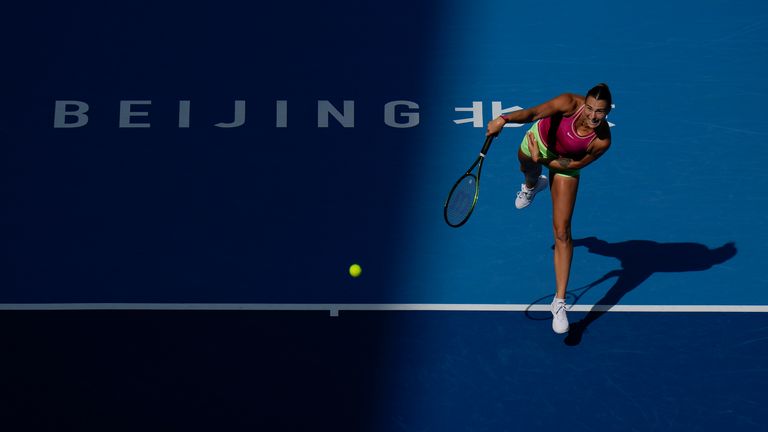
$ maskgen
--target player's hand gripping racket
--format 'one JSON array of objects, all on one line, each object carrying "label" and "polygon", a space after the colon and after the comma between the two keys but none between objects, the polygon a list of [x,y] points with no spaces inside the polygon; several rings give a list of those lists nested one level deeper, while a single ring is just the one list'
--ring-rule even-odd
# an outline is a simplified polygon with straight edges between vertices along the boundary
[{"label": "player's hand gripping racket", "polygon": [[[474,162],[462,177],[460,177],[451,190],[444,205],[444,218],[447,224],[452,227],[460,227],[468,220],[472,213],[477,202],[479,194],[479,183],[483,162],[494,136],[490,135],[486,139],[484,144],[478,156]],[[476,169],[476,174],[472,172]]]}]

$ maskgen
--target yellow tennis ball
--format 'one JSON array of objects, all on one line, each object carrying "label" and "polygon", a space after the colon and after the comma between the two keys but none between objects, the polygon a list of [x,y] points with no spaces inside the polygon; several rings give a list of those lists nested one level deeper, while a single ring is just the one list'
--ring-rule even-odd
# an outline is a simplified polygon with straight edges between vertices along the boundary
[{"label": "yellow tennis ball", "polygon": [[355,277],[359,277],[362,271],[362,269],[360,265],[356,264],[352,264],[349,268],[349,272],[350,276]]}]

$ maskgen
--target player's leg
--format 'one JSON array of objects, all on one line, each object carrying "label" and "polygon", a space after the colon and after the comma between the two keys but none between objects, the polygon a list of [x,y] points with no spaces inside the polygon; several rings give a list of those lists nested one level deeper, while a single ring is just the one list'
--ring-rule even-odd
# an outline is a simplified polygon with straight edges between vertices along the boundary
[{"label": "player's leg", "polygon": [[542,165],[533,162],[528,146],[529,134],[533,135],[537,145],[542,153],[546,153],[546,148],[540,140],[537,131],[538,125],[535,123],[523,139],[518,150],[518,159],[520,163],[520,171],[524,174],[525,180],[517,194],[515,202],[516,208],[521,209],[526,207],[530,204],[537,193],[545,189],[548,183],[546,176],[541,175],[542,171]]},{"label": "player's leg", "polygon": [[526,155],[521,149],[518,149],[518,159],[520,163],[520,170],[523,174],[525,178],[525,185],[532,190],[535,186],[542,172],[542,167],[540,164],[534,163],[530,156]]},{"label": "player's leg", "polygon": [[573,244],[571,232],[571,224],[579,183],[579,177],[574,177],[555,174],[552,179],[551,192],[553,207],[553,225],[555,244],[555,250],[556,298],[565,298],[573,251]]},{"label": "player's leg", "polygon": [[552,307],[553,317],[553,329],[558,333],[563,333],[569,329],[564,304],[573,253],[573,244],[571,230],[571,224],[579,183],[579,176],[552,175],[551,192],[553,207],[553,227],[555,243],[554,254],[554,261],[556,285],[556,295]]}]

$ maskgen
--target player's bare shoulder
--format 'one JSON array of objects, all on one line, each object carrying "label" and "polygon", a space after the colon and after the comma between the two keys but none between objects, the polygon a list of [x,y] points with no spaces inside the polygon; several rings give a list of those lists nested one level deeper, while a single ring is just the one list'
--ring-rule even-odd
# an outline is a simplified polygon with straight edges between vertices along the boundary
[{"label": "player's bare shoulder", "polygon": [[596,138],[597,140],[606,141],[610,144],[611,134],[610,127],[606,119],[595,129]]},{"label": "player's bare shoulder", "polygon": [[587,148],[587,152],[596,158],[599,157],[609,149],[611,145],[611,141],[610,128],[606,121],[603,121],[595,130],[595,137]]},{"label": "player's bare shoulder", "polygon": [[573,93],[564,93],[559,96],[555,99],[559,102],[558,103],[560,111],[566,116],[570,116],[574,114],[578,110],[580,106],[584,104],[585,100],[583,96]]}]

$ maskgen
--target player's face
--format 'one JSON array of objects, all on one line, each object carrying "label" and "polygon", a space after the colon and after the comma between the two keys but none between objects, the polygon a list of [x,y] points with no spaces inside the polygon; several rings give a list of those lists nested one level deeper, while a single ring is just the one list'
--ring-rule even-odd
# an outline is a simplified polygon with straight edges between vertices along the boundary
[{"label": "player's face", "polygon": [[585,99],[585,108],[582,114],[582,120],[584,125],[590,128],[595,128],[601,124],[605,119],[611,108],[605,100],[596,100],[594,97],[590,96]]}]

